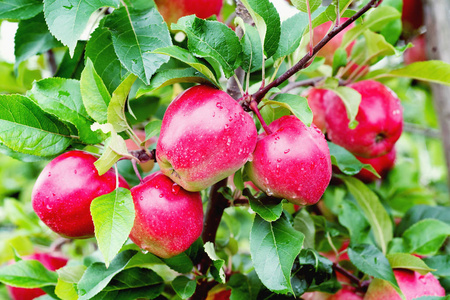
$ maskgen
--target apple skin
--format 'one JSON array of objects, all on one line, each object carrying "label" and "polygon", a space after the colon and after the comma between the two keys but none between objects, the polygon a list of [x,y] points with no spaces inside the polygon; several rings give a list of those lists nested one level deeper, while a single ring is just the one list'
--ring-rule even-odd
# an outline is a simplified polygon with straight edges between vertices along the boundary
[{"label": "apple skin", "polygon": [[415,31],[421,27],[424,23],[424,16],[423,5],[421,0],[403,0],[402,15],[401,19],[403,27],[403,31],[409,34]]},{"label": "apple skin", "polygon": [[163,258],[169,258],[181,253],[188,249],[201,235],[203,223],[203,208],[200,193],[196,192],[189,192],[173,182],[170,178],[158,171],[146,177],[142,183],[132,188],[131,191],[136,212],[136,216],[133,227],[130,234],[130,239],[139,247],[151,253]]},{"label": "apple skin", "polygon": [[331,92],[325,100],[326,114],[325,112],[327,134],[332,142],[345,148],[355,155],[365,158],[372,158],[384,155],[391,151],[395,143],[399,138],[402,132],[403,122],[402,108],[399,100],[395,93],[381,83],[371,80],[364,80],[353,84],[347,85],[360,93],[362,97],[358,113],[356,117],[358,124],[355,129],[350,129],[348,126],[349,121],[346,110],[342,100],[335,94]]},{"label": "apple skin", "polygon": [[325,89],[311,88],[307,90],[301,95],[306,98],[307,98],[308,104],[313,114],[313,124],[319,128],[323,133],[326,129],[325,116],[324,97],[329,91]]},{"label": "apple skin", "polygon": [[[394,147],[389,153],[379,157],[373,158],[364,158],[356,156],[357,159],[363,163],[372,165],[381,177],[381,178],[385,178],[389,171],[394,167],[396,158],[396,152]],[[366,169],[362,169],[355,177],[366,183],[370,183],[376,181],[378,178],[372,173]]]},{"label": "apple skin", "polygon": [[233,174],[245,164],[251,156],[256,144],[257,132],[253,119],[234,99],[224,92],[205,85],[198,85],[187,90],[176,98],[169,106],[163,118],[161,130],[156,149],[156,155],[158,163],[162,172],[188,191],[200,191]]},{"label": "apple skin", "polygon": [[[152,170],[154,166],[154,160],[150,160],[145,162],[139,163],[140,168],[141,167],[142,171],[146,173],[151,171]],[[131,139],[126,139],[125,142],[128,150],[130,151],[137,150],[141,150],[141,149],[140,145],[138,145]],[[138,138],[142,141],[144,141],[146,137],[145,131],[141,130],[134,130],[134,131]],[[151,137],[150,139],[146,141],[145,146],[147,148],[151,145],[157,142],[157,137]]]},{"label": "apple skin", "polygon": [[[112,192],[116,187],[116,173],[111,169],[100,177],[94,165],[97,158],[90,154],[82,151],[69,151],[53,159],[43,170],[37,179],[32,192],[32,205],[34,210],[40,219],[53,231],[64,237],[71,238],[88,238],[94,236],[94,227],[90,211],[90,205],[93,199],[102,195]],[[127,183],[119,174],[119,186],[125,188],[129,188]]]},{"label": "apple skin", "polygon": [[[445,296],[445,290],[440,284],[437,278],[436,278],[430,273],[423,275],[414,271],[403,269],[395,269],[394,274],[401,290],[404,294],[407,300],[410,300],[424,296]],[[386,281],[378,279],[374,279],[371,283],[363,300],[377,300],[381,299],[400,300],[401,298],[392,286]]]},{"label": "apple skin", "polygon": [[[54,271],[65,266],[69,260],[62,256],[49,253],[34,253],[34,254],[27,256],[22,257],[23,260],[36,260],[40,262],[49,270]],[[38,288],[22,288],[10,286],[6,285],[8,293],[12,300],[31,300],[39,297],[46,294],[42,289]]]},{"label": "apple skin", "polygon": [[172,23],[176,23],[178,19],[184,16],[195,14],[199,18],[205,19],[215,15],[219,16],[223,5],[223,0],[155,0],[158,10],[161,14],[166,22],[170,25]]},{"label": "apple skin", "polygon": [[245,169],[250,179],[256,186],[267,194],[286,199],[296,205],[312,205],[319,201],[331,179],[331,164],[329,148],[322,132],[314,125],[308,127],[295,116],[284,116],[268,125],[273,134],[269,135],[265,132],[259,135],[257,144],[253,156],[253,160],[248,162]]},{"label": "apple skin", "polygon": [[427,60],[425,35],[424,34],[417,36],[411,40],[411,43],[415,46],[407,49],[404,53],[404,63],[407,65],[417,62],[425,61]]}]

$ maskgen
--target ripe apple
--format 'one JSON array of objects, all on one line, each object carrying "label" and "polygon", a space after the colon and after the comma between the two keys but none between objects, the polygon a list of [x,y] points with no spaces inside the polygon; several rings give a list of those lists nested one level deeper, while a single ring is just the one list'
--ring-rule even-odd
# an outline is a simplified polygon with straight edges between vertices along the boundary
[{"label": "ripe apple", "polygon": [[363,294],[358,291],[357,291],[355,287],[343,284],[341,290],[334,294],[331,294],[323,292],[309,292],[302,295],[302,299],[307,300],[363,300],[364,298]]},{"label": "ripe apple", "polygon": [[403,27],[403,31],[409,34],[415,31],[421,27],[424,23],[424,14],[422,2],[421,0],[403,0],[402,15],[401,19]]},{"label": "ripe apple", "polygon": [[253,156],[253,160],[248,162],[246,166],[246,171],[251,181],[268,195],[286,199],[294,204],[301,205],[312,205],[319,201],[330,181],[331,175],[331,163],[329,149],[323,134],[315,125],[308,127],[295,116],[284,116],[270,124],[269,128],[272,132],[271,134],[263,133],[259,135],[258,140]]},{"label": "ripe apple", "polygon": [[334,93],[326,97],[325,101],[326,113],[325,112],[327,134],[332,142],[345,148],[355,155],[366,158],[372,158],[384,155],[391,151],[395,143],[399,138],[402,132],[403,121],[402,112],[400,101],[393,91],[382,84],[372,80],[366,80],[347,85],[360,93],[362,97],[358,113],[356,117],[358,124],[355,129],[350,129],[346,109],[342,100]]},{"label": "ripe apple", "polygon": [[329,91],[325,89],[311,88],[307,90],[301,95],[306,98],[307,98],[309,107],[310,107],[313,114],[313,124],[319,128],[323,133],[326,128],[325,120],[325,116],[324,97]]},{"label": "ripe apple", "polygon": [[[407,300],[415,299],[424,296],[445,296],[445,290],[440,284],[437,278],[436,278],[430,273],[423,275],[415,271],[403,269],[395,269],[394,274],[401,290],[404,294]],[[374,279],[370,284],[364,299],[367,300],[385,299],[394,300],[400,300],[401,298],[392,286],[386,281],[379,279]]]},{"label": "ripe apple", "polygon": [[404,53],[404,61],[406,65],[416,62],[426,61],[427,60],[425,35],[424,34],[417,36],[411,40],[411,43],[415,46],[407,49]]},{"label": "ripe apple", "polygon": [[257,134],[256,127],[251,116],[243,110],[241,106],[232,98],[224,92],[205,85],[198,85],[187,90],[176,98],[169,106],[163,118],[160,136],[157,143],[156,154],[158,163],[162,172],[188,191],[200,191],[233,174],[244,165],[251,156],[256,144]]},{"label": "ripe apple", "polygon": [[[34,253],[34,254],[27,256],[22,257],[23,260],[36,260],[40,262],[49,270],[54,271],[65,266],[67,263],[68,259],[59,255],[48,253]],[[22,288],[10,286],[6,285],[8,293],[12,300],[31,300],[39,297],[46,294],[42,289],[38,288]]]},{"label": "ripe apple", "polygon": [[[387,174],[394,166],[396,157],[396,152],[394,147],[389,153],[379,157],[373,158],[364,158],[356,156],[357,159],[363,163],[372,165],[381,177],[384,178]],[[357,178],[366,183],[372,182],[378,179],[375,175],[366,169],[362,169],[356,176]]]},{"label": "ripe apple", "polygon": [[[102,195],[112,192],[116,187],[116,173],[111,169],[100,177],[94,165],[97,158],[90,154],[82,151],[69,151],[53,159],[43,170],[37,179],[32,192],[32,201],[33,209],[39,217],[50,229],[64,237],[73,238],[86,238],[94,236],[94,227],[90,211],[90,205],[93,199]],[[129,188],[127,182],[119,175],[119,187]]]},{"label": "ripe apple", "polygon": [[136,212],[136,216],[133,227],[130,234],[130,239],[142,249],[146,250],[160,257],[167,258],[174,256],[188,249],[198,238],[201,235],[203,222],[203,209],[200,193],[196,192],[188,192],[174,182],[168,177],[158,171],[146,177],[142,183],[132,188],[131,192],[133,199]]},{"label": "ripe apple", "polygon": [[[149,161],[138,163],[141,168],[143,172],[149,172],[153,169],[154,165],[154,161],[153,160],[149,160]],[[131,151],[137,150],[141,150],[141,149],[140,145],[138,145],[131,139],[126,139],[125,142],[128,150]],[[135,134],[137,135],[140,140],[144,141],[146,136],[145,131],[141,130],[134,130]],[[157,142],[157,137],[153,137],[146,141],[145,146],[147,148],[151,145]]]},{"label": "ripe apple", "polygon": [[223,0],[155,0],[158,10],[161,14],[166,22],[170,25],[172,23],[176,23],[178,19],[184,16],[195,14],[197,17],[205,19],[210,17],[214,15],[219,15],[223,5]]}]

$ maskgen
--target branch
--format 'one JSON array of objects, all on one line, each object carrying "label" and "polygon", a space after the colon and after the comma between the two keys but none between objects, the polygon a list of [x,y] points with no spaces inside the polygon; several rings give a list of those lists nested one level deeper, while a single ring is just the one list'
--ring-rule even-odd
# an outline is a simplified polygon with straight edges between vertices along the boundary
[{"label": "branch", "polygon": [[442,138],[442,134],[441,134],[440,130],[411,123],[404,122],[403,126],[403,130],[412,134],[420,135],[431,138],[440,139]]},{"label": "branch", "polygon": [[346,277],[352,282],[357,285],[358,289],[364,292],[366,291],[370,282],[371,281],[365,281],[361,280],[357,277],[342,267],[337,263],[333,263],[333,270],[335,270],[335,272],[338,272]]},{"label": "branch", "polygon": [[291,77],[299,71],[305,68],[313,57],[334,37],[343,30],[369,10],[369,9],[378,5],[380,0],[370,0],[365,6],[354,15],[345,22],[340,25],[333,28],[313,49],[312,53],[308,53],[295,65],[278,78],[269,84],[259,90],[259,91],[252,95],[253,100],[255,100],[258,104],[268,92],[271,89],[278,86]]}]

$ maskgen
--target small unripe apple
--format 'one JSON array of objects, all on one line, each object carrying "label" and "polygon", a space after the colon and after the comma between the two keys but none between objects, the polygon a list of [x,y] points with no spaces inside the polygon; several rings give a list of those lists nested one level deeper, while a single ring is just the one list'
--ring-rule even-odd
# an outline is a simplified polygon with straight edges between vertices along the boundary
[{"label": "small unripe apple", "polygon": [[[90,207],[92,200],[102,195],[112,192],[116,187],[116,174],[112,169],[100,176],[94,165],[97,158],[90,154],[82,151],[69,151],[53,159],[43,170],[37,179],[32,192],[32,205],[34,210],[38,216],[50,229],[64,237],[71,238],[86,238],[94,236],[94,226],[90,211]],[[127,183],[119,174],[119,187],[129,188]]]},{"label": "small unripe apple", "polygon": [[426,61],[427,60],[425,35],[423,34],[418,36],[417,36],[411,40],[411,42],[413,44],[413,48],[408,48],[404,53],[404,61],[406,65],[416,62]]},{"label": "small unripe apple", "polygon": [[[373,158],[364,158],[356,156],[358,160],[365,164],[370,164],[377,172],[381,177],[381,178],[385,178],[389,171],[393,168],[395,164],[396,154],[395,147],[389,153],[379,157]],[[373,173],[365,169],[363,169],[355,176],[359,179],[366,183],[372,182],[378,179]]]},{"label": "small unripe apple", "polygon": [[176,98],[169,106],[163,118],[161,130],[156,149],[156,155],[158,163],[162,172],[188,191],[200,191],[233,174],[245,164],[251,156],[256,144],[257,134],[256,127],[251,116],[243,110],[240,104],[224,92],[205,85],[198,85],[187,90]]},{"label": "small unripe apple", "polygon": [[415,31],[421,27],[424,23],[424,14],[422,0],[403,0],[402,15],[401,19],[403,27],[403,31],[409,34]]},{"label": "small unripe apple", "polygon": [[311,88],[307,90],[301,95],[306,98],[307,98],[308,104],[313,114],[313,124],[319,128],[323,133],[326,128],[325,120],[325,116],[324,97],[329,91],[325,89]]},{"label": "small unripe apple", "polygon": [[[148,161],[139,163],[140,168],[141,167],[142,171],[146,173],[151,171],[153,169],[154,165],[154,160],[150,160]],[[141,149],[140,145],[138,145],[131,139],[126,139],[125,142],[128,150],[130,151],[137,150],[141,150]],[[144,141],[146,137],[145,131],[141,130],[134,130],[134,132],[141,141]],[[146,141],[145,146],[148,149],[149,146],[157,142],[157,137],[153,137]]]},{"label": "small unripe apple", "polygon": [[314,125],[308,127],[295,116],[284,116],[270,124],[269,128],[272,132],[271,134],[263,133],[259,135],[258,140],[253,156],[253,160],[248,162],[246,166],[246,171],[249,177],[256,186],[270,196],[286,199],[294,204],[301,205],[312,205],[319,201],[330,181],[331,175],[331,163],[329,149],[323,133]]},{"label": "small unripe apple", "polygon": [[[65,266],[69,260],[63,256],[47,253],[34,253],[34,254],[27,256],[22,257],[23,260],[36,260],[40,262],[49,270],[54,271]],[[38,288],[22,288],[10,286],[6,285],[8,293],[12,300],[31,300],[39,297],[46,294],[42,289]]]},{"label": "small unripe apple", "polygon": [[160,257],[167,258],[174,256],[183,252],[189,248],[201,235],[203,222],[203,208],[200,193],[196,192],[188,192],[159,171],[146,177],[142,183],[132,188],[131,191],[136,212],[136,216],[133,227],[130,234],[130,239],[138,246],[143,249]]},{"label": "small unripe apple", "polygon": [[[445,290],[440,284],[437,278],[436,278],[430,273],[423,275],[415,271],[403,269],[395,269],[394,273],[401,291],[402,291],[406,298],[406,300],[410,300],[425,296],[445,296]],[[363,300],[377,300],[381,299],[400,300],[401,298],[399,294],[395,290],[388,282],[380,279],[374,279],[370,284],[366,294]]]},{"label": "small unripe apple", "polygon": [[382,84],[372,80],[367,80],[348,85],[360,93],[362,98],[356,118],[358,125],[353,129],[349,129],[349,121],[344,103],[336,94],[332,93],[325,101],[326,113],[325,112],[327,134],[332,142],[345,148],[355,155],[366,158],[372,158],[384,155],[391,151],[395,143],[399,138],[402,132],[403,123],[402,110],[400,101],[393,91]]},{"label": "small unripe apple", "polygon": [[172,23],[176,23],[178,19],[184,16],[195,14],[199,18],[205,19],[210,17],[214,15],[219,15],[223,5],[223,0],[155,0],[158,10],[161,14],[166,22],[170,25]]}]

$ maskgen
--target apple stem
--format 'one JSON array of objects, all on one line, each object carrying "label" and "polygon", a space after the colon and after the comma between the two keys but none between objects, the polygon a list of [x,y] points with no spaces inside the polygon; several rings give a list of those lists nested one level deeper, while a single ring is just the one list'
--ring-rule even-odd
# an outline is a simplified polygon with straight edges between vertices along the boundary
[{"label": "apple stem", "polygon": [[340,0],[336,1],[336,26],[339,26],[340,24],[340,10],[339,1]]},{"label": "apple stem", "polygon": [[264,120],[259,111],[257,102],[253,100],[252,99],[249,105],[250,109],[255,113],[257,117],[265,131],[268,135],[272,134],[272,132]]},{"label": "apple stem", "polygon": [[252,95],[252,98],[258,103],[262,100],[267,93],[274,87],[277,87],[285,81],[291,77],[299,71],[305,68],[310,61],[317,52],[323,48],[330,40],[347,27],[371,8],[376,6],[380,0],[370,0],[367,4],[346,21],[340,25],[333,28],[313,49],[313,53],[308,53],[298,62],[294,66],[288,70],[274,81],[270,83]]},{"label": "apple stem", "polygon": [[142,176],[141,176],[139,171],[137,167],[137,163],[136,160],[132,159],[134,160],[131,160],[134,171],[136,175],[140,181],[141,184],[143,181]]},{"label": "apple stem", "polygon": [[365,281],[361,280],[357,277],[342,267],[337,263],[333,263],[333,270],[336,272],[338,272],[348,278],[349,280],[357,285],[359,289],[365,291],[367,288],[370,281]]},{"label": "apple stem", "polygon": [[314,48],[313,44],[314,34],[312,24],[312,17],[310,7],[309,0],[306,0],[307,10],[309,21],[309,30],[310,36],[309,49],[309,53],[311,57],[313,56],[313,52]]}]

